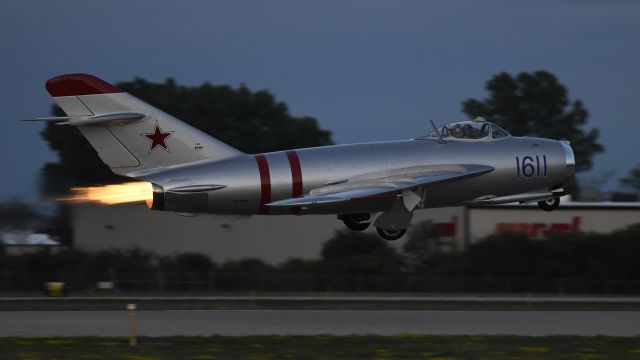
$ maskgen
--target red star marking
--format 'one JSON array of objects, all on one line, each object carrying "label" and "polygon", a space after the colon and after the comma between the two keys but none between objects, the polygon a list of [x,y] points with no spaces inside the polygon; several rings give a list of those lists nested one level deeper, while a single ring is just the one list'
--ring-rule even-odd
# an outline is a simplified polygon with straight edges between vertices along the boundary
[{"label": "red star marking", "polygon": [[174,131],[163,132],[159,126],[157,122],[155,125],[155,130],[151,133],[140,134],[145,137],[151,141],[149,152],[150,153],[157,147],[159,146],[163,148],[169,153],[169,150],[166,143],[166,139],[174,133]]}]

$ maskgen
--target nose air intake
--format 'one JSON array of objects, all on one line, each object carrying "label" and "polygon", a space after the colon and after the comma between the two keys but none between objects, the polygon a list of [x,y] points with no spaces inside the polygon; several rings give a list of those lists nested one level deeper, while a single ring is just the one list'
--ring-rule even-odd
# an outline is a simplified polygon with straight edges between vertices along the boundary
[{"label": "nose air intake", "polygon": [[575,173],[575,159],[573,151],[568,141],[563,141],[561,142],[564,152],[565,158],[565,162],[567,173],[567,177],[572,177]]},{"label": "nose air intake", "polygon": [[571,149],[571,146],[568,141],[561,141],[563,152],[564,150],[564,161],[566,168],[566,180],[572,179],[576,172],[576,159],[573,153],[573,149]]}]

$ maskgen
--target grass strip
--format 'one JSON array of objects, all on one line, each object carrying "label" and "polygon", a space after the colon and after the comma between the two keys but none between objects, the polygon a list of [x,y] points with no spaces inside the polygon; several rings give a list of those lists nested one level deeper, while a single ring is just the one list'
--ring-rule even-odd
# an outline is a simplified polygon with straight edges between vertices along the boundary
[{"label": "grass strip", "polygon": [[140,337],[138,346],[134,348],[128,346],[126,338],[116,337],[16,337],[0,338],[0,359],[116,359],[139,360],[166,359],[385,359],[424,359],[439,360],[462,359],[580,359],[588,360],[599,359],[640,359],[640,337],[604,337],[560,336],[538,337],[504,336],[438,336],[416,335],[380,336],[340,336],[319,335],[315,336],[245,336],[241,337],[223,336],[199,337]]}]

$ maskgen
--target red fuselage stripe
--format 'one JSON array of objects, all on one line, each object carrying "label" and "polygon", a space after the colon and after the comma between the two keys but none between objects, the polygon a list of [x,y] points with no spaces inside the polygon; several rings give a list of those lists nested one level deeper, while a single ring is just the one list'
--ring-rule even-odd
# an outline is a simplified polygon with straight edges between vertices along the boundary
[{"label": "red fuselage stripe", "polygon": [[[297,153],[293,150],[291,150],[286,152],[290,167],[292,175],[292,197],[299,197],[303,195],[303,184],[301,168],[300,162]],[[300,212],[300,207],[295,207],[291,211],[294,215]]]},{"label": "red fuselage stripe", "polygon": [[259,213],[262,214],[266,214],[270,211],[266,204],[271,202],[271,188],[270,175],[269,168],[267,160],[265,156],[261,154],[254,156],[256,160],[260,176],[261,190],[261,195]]}]

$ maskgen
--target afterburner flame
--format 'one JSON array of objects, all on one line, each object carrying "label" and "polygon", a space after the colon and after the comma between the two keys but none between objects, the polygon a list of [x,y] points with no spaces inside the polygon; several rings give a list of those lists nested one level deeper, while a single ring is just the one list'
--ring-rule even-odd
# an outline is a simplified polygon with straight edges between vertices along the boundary
[{"label": "afterburner flame", "polygon": [[101,186],[91,187],[76,187],[71,189],[71,194],[67,196],[57,199],[61,201],[75,203],[86,202],[91,202],[108,205],[128,203],[139,202],[145,202],[149,205],[153,200],[153,187],[151,183],[147,182],[131,182],[127,183]]}]

